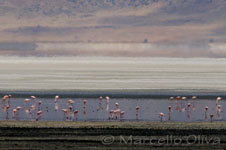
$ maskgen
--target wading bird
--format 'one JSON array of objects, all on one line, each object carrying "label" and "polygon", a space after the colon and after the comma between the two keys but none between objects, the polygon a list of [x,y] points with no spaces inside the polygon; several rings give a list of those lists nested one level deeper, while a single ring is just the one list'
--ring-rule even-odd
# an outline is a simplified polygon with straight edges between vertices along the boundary
[{"label": "wading bird", "polygon": [[171,118],[172,106],[168,106],[169,111],[168,115],[168,119],[170,122]]},{"label": "wading bird", "polygon": [[206,106],[205,109],[205,120],[208,120],[208,113],[207,115],[208,111],[208,106]]},{"label": "wading bird", "polygon": [[140,110],[139,106],[136,106],[136,119],[138,122],[138,118],[139,108]]},{"label": "wading bird", "polygon": [[161,112],[159,114],[161,121],[164,121],[165,119],[165,114]]},{"label": "wading bird", "polygon": [[124,120],[123,119],[123,117],[125,113],[125,111],[121,111],[120,114],[120,121]]}]

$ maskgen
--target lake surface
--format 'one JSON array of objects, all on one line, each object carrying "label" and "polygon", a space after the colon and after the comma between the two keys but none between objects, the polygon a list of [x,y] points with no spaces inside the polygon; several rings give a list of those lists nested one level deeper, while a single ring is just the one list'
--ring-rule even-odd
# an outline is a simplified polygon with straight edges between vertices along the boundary
[{"label": "lake surface", "polygon": [[[138,115],[138,121],[160,121],[161,119],[159,115],[160,112],[164,112],[165,116],[163,120],[169,121],[169,111],[168,106],[172,106],[171,116],[170,121],[184,121],[182,122],[191,121],[210,121],[210,114],[212,113],[214,116],[214,120],[221,121],[226,121],[226,111],[224,111],[226,107],[226,103],[224,100],[219,102],[218,104],[221,105],[221,110],[218,117],[215,99],[201,99],[191,100],[191,98],[184,100],[178,100],[178,103],[176,105],[176,100],[160,99],[110,99],[108,109],[107,109],[106,101],[104,98],[100,104],[100,99],[87,99],[86,108],[84,109],[83,98],[73,99],[74,103],[72,106],[72,112],[75,110],[79,110],[75,117],[72,113],[71,119],[66,119],[69,115],[68,113],[64,114],[61,109],[66,109],[69,111],[68,107],[69,107],[68,101],[70,98],[59,99],[57,103],[58,107],[56,111],[55,106],[54,99],[41,99],[37,98],[36,103],[36,110],[31,111],[32,119],[29,112],[26,112],[26,109],[30,109],[30,106],[33,105],[33,101],[24,104],[24,99],[20,98],[12,98],[10,101],[11,106],[8,111],[8,117],[7,115],[7,111],[1,103],[0,120],[16,120],[14,119],[22,120],[36,120],[38,116],[37,117],[38,107],[38,101],[43,101],[39,108],[42,112],[42,116],[40,120],[55,121],[120,121],[119,115],[117,120],[114,115],[112,120],[109,111],[112,110],[116,110],[115,102],[118,102],[120,111],[126,111],[121,121],[136,121],[136,107],[139,106]],[[18,118],[12,118],[12,112],[17,106],[21,106],[22,108],[19,112]],[[205,118],[205,107],[208,106],[207,116],[207,120]],[[187,106],[188,103],[192,103],[189,109]],[[5,106],[9,104],[5,101]]]},{"label": "lake surface", "polygon": [[226,92],[226,59],[194,58],[144,58],[92,57],[13,57],[4,57],[0,56],[0,91],[80,91],[125,91],[127,90],[140,91],[144,90],[149,91],[173,91],[196,92]]}]

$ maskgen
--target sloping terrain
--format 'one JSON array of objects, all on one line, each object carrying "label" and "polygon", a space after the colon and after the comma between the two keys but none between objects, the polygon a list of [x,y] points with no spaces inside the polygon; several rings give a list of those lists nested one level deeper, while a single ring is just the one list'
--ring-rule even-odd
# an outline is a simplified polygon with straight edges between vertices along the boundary
[{"label": "sloping terrain", "polygon": [[[197,56],[210,57],[222,57],[226,56],[224,43],[226,42],[225,22],[226,18],[226,0],[83,0],[20,0],[0,0],[0,54],[13,54],[17,53],[28,54],[33,53],[17,51],[17,48],[13,49],[2,49],[2,44],[21,43],[42,43],[53,44],[57,42],[68,43],[74,42],[78,43],[150,43],[155,45],[153,54],[148,54],[147,56],[177,56],[176,53],[183,57],[187,55],[184,51],[194,50],[196,53],[189,57]],[[162,55],[159,50],[168,51]],[[62,48],[62,51],[66,51],[67,49]],[[119,54],[122,57],[127,55]],[[138,55],[135,52],[134,56]],[[73,47],[76,49],[76,45]]]}]

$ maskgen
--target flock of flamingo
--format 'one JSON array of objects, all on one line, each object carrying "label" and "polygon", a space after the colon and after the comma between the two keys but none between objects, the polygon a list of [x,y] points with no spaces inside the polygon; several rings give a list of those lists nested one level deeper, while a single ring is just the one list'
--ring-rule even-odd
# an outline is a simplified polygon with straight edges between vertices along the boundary
[{"label": "flock of flamingo", "polygon": [[[190,120],[190,111],[193,110],[193,112],[196,108],[195,107],[195,101],[197,97],[196,96],[192,96],[192,101],[191,103],[187,103],[187,106],[185,106],[185,100],[188,98],[186,97],[177,96],[176,98],[172,97],[170,97],[170,105],[168,107],[168,119],[169,121],[172,120],[172,102],[175,98],[175,110],[179,112],[184,112],[186,109],[187,113],[187,120]],[[217,115],[217,119],[221,119],[221,114],[222,110],[221,109],[221,105],[219,103],[222,99],[221,97],[217,97],[216,100],[216,107]],[[208,106],[205,106],[204,111],[205,116],[204,119],[204,120],[208,121],[210,117],[210,121],[213,122],[214,116],[213,112],[210,113],[208,119]],[[161,121],[165,121],[165,114],[162,112],[159,113],[160,119]],[[178,103],[180,100],[180,104]],[[192,105],[192,110],[191,108]]]},{"label": "flock of flamingo", "polygon": [[[19,120],[19,117],[20,111],[24,111],[28,114],[31,121],[35,121],[33,120],[39,121],[42,117],[43,111],[41,108],[42,101],[36,101],[36,97],[34,96],[30,96],[30,99],[26,98],[25,100],[24,98],[24,106],[18,106],[14,108],[11,108],[11,95],[4,95],[1,102],[3,112],[6,112],[6,120],[10,120],[9,111],[12,111],[12,119],[17,120]],[[197,97],[196,96],[192,96],[192,102],[185,105],[185,100],[188,98],[186,97],[176,96],[178,97],[169,97],[170,103],[168,107],[168,121],[172,121],[172,111],[174,107],[177,112],[183,112],[187,111],[187,118],[189,121],[190,117],[190,111],[195,110],[195,102]],[[115,109],[109,109],[110,96],[106,96],[105,98],[101,97],[99,97],[99,108],[96,110],[99,111],[105,109],[107,113],[109,113],[108,118],[110,120],[118,120],[123,121],[123,116],[124,118],[125,111],[120,110],[119,104],[117,101],[115,104]],[[65,108],[61,109],[61,110],[64,115],[64,120],[69,121],[73,121],[77,119],[77,115],[79,111],[74,107],[74,101],[70,99],[66,103]],[[217,97],[216,100],[216,104],[217,118],[220,119],[221,117],[221,106],[219,103],[222,99],[221,97]],[[208,106],[205,106],[204,110],[205,114],[205,116],[204,120],[209,120],[212,122],[214,118],[214,114],[210,113],[208,118]],[[58,101],[59,97],[60,96],[55,96],[54,101],[54,106],[53,106],[55,111],[59,111]],[[87,101],[85,98],[83,101],[83,115],[86,115],[86,107]],[[135,108],[136,112],[135,116],[137,121],[139,120],[139,111],[140,107],[136,106]],[[160,118],[160,121],[166,121],[164,112],[161,112],[158,114]],[[105,99],[105,108],[104,108],[102,104],[103,99]]]}]

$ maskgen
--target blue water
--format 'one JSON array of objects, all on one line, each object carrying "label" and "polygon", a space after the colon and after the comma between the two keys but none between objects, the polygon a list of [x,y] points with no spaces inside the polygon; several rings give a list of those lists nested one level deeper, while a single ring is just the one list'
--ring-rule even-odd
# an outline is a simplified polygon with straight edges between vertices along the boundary
[{"label": "blue water", "polygon": [[[106,101],[107,100],[103,99],[101,105],[99,99],[87,99],[86,108],[86,114],[83,114],[84,109],[83,106],[83,98],[73,99],[74,103],[72,106],[73,110],[77,109],[78,113],[76,118],[73,118],[73,114],[71,120],[67,119],[67,113],[64,117],[63,109],[67,108],[69,98],[59,99],[57,103],[59,108],[58,110],[55,110],[54,98],[50,99],[42,99],[37,98],[36,102],[40,101],[41,99],[42,102],[40,109],[43,112],[40,120],[51,121],[119,121],[120,119],[109,119],[109,110],[116,110],[115,102],[119,103],[119,107],[120,111],[125,111],[122,121],[136,121],[136,106],[139,106],[138,115],[138,121],[160,121],[161,119],[159,115],[162,111],[165,115],[164,121],[184,121],[182,122],[191,121],[210,121],[209,115],[212,113],[214,114],[214,120],[222,121],[226,119],[226,111],[223,109],[226,108],[226,102],[223,100],[218,103],[221,107],[220,117],[217,117],[216,103],[215,99],[200,99],[192,100],[189,98],[181,102],[181,100],[178,100],[178,107],[176,107],[175,100],[170,101],[169,99],[122,99],[124,98],[116,99],[110,99],[109,104],[109,108],[110,109],[106,110]],[[13,120],[17,119],[20,120],[31,120],[29,113],[26,113],[24,106],[24,98],[13,98],[9,101],[11,102],[11,106],[8,111],[8,119]],[[1,104],[0,115],[0,120],[7,120],[7,114],[3,104]],[[21,106],[22,108],[19,112],[18,118],[12,119],[12,110],[18,106]],[[32,121],[37,119],[38,104],[36,104],[36,110],[32,112],[33,114]],[[171,119],[172,120],[168,120],[169,114],[168,106],[172,106]],[[208,120],[205,120],[205,106],[208,106],[208,113],[207,111]],[[30,103],[25,104],[29,108],[33,103],[31,99]],[[188,113],[187,104],[191,103],[190,109]],[[5,107],[8,103],[6,100]],[[190,113],[190,118],[188,117]]]}]

